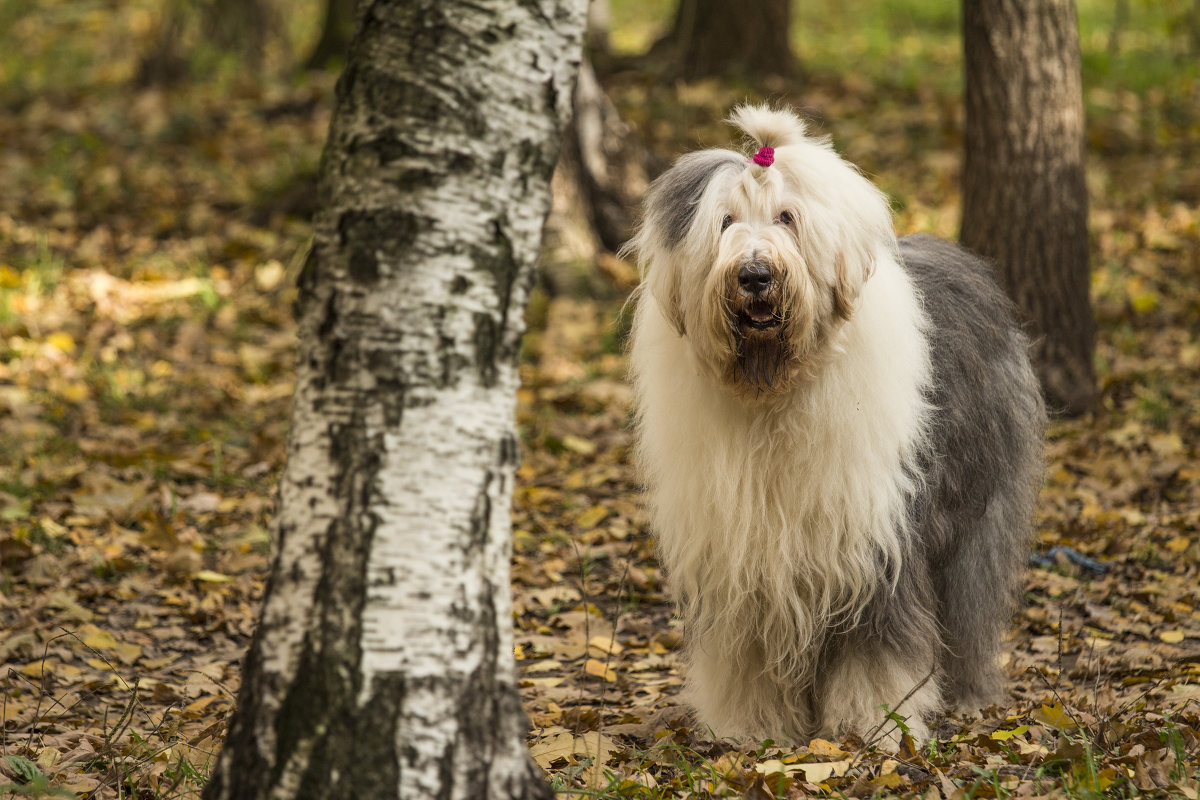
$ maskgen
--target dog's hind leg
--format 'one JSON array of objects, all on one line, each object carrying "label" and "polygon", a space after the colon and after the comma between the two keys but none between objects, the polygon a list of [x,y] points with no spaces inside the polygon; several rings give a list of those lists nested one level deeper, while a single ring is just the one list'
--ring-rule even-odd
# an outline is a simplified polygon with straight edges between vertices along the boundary
[{"label": "dog's hind leg", "polygon": [[975,712],[1002,697],[1003,683],[998,661],[1003,631],[1008,625],[1027,547],[1028,505],[1024,487],[1014,486],[1000,488],[988,501],[986,510],[981,518],[958,524],[969,527],[969,533],[961,538],[958,546],[939,566],[934,579],[940,603],[940,622],[943,634],[942,672],[945,676],[946,703],[949,709],[966,713]]}]

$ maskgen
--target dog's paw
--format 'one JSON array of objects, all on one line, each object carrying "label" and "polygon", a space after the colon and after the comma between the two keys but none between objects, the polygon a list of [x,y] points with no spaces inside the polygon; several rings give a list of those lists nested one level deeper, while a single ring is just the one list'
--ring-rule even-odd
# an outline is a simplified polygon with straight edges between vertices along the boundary
[{"label": "dog's paw", "polygon": [[[925,722],[919,718],[895,720],[890,718],[866,730],[853,731],[863,739],[865,744],[888,754],[897,754],[907,750],[916,751],[930,740],[931,734]],[[905,735],[910,739],[906,745]]]}]

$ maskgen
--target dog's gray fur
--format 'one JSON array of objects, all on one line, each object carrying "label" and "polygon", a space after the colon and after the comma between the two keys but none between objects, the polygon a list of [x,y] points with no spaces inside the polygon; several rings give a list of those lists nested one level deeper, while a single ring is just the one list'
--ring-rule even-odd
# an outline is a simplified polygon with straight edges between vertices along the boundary
[{"label": "dog's gray fur", "polygon": [[930,328],[934,380],[930,399],[936,409],[918,493],[910,504],[916,535],[894,587],[881,586],[857,627],[829,637],[822,662],[835,664],[843,653],[877,652],[879,656],[911,665],[914,670],[929,671],[936,665],[947,706],[974,710],[997,699],[1002,684],[996,663],[1002,631],[1009,620],[1030,543],[1028,511],[1040,486],[1045,413],[1039,385],[1027,359],[1028,342],[1015,323],[1012,306],[995,281],[989,263],[952,244],[929,235],[911,235],[900,240],[901,262],[921,293]]},{"label": "dog's gray fur", "polygon": [[739,170],[744,168],[744,160],[727,151],[707,150],[683,155],[671,169],[653,183],[646,199],[646,214],[658,216],[648,221],[648,228],[662,232],[666,239],[662,244],[669,247],[676,247],[688,233],[694,219],[697,204],[711,180],[720,172],[726,170]]}]

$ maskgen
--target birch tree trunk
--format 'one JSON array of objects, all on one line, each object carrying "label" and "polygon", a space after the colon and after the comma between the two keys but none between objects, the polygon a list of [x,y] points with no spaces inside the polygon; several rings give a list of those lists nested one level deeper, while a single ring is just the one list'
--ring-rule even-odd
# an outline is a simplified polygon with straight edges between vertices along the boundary
[{"label": "birch tree trunk", "polygon": [[1061,411],[1078,414],[1090,407],[1096,393],[1093,361],[1095,326],[1089,299],[1089,262],[1081,69],[1074,0],[963,0],[966,114],[961,243],[996,262],[1002,283],[1032,328],[1035,364],[1049,405]]},{"label": "birch tree trunk", "polygon": [[584,0],[364,0],[343,75],[323,160],[313,253],[301,279],[298,371],[287,464],[280,488],[276,551],[260,623],[247,658],[239,701],[220,760],[203,795],[209,800],[240,798],[548,798],[551,792],[525,747],[526,722],[516,687],[509,580],[510,498],[518,455],[514,427],[517,352],[563,121],[569,109],[583,32]]}]

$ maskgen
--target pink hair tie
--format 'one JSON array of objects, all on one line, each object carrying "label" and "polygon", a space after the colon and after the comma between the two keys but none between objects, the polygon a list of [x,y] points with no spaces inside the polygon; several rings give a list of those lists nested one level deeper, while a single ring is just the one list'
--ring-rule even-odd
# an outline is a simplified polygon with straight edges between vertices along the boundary
[{"label": "pink hair tie", "polygon": [[768,167],[772,165],[774,160],[774,149],[770,147],[762,146],[753,157],[753,162],[758,165],[764,167]]}]

